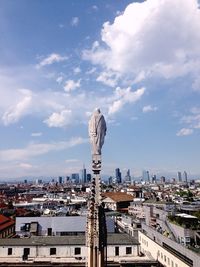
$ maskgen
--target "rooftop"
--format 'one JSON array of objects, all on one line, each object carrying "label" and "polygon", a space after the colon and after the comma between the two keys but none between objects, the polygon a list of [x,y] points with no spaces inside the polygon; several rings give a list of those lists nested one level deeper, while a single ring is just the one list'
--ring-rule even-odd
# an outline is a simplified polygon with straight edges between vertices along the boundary
[{"label": "rooftop", "polygon": [[[41,246],[70,245],[78,245],[83,246],[86,244],[86,240],[85,235],[78,235],[76,236],[60,236],[56,237],[48,236],[42,237],[36,236],[29,238],[8,238],[0,239],[0,246],[33,246],[37,245]],[[110,245],[139,245],[139,242],[135,239],[127,234],[123,233],[112,233],[107,235],[107,244]]]},{"label": "rooftop", "polygon": [[108,192],[104,194],[104,197],[108,197],[112,199],[112,200],[116,202],[120,202],[133,201],[133,196],[123,192]]}]

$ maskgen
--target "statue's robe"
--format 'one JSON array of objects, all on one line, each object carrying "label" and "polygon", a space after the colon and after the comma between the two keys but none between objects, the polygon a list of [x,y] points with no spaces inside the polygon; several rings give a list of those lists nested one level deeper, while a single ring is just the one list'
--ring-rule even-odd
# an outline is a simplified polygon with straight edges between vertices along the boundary
[{"label": "statue's robe", "polygon": [[89,135],[91,140],[92,148],[92,154],[96,154],[101,155],[101,149],[104,143],[104,138],[106,134],[106,123],[104,117],[100,112],[96,111],[95,111],[92,116],[89,122]]}]

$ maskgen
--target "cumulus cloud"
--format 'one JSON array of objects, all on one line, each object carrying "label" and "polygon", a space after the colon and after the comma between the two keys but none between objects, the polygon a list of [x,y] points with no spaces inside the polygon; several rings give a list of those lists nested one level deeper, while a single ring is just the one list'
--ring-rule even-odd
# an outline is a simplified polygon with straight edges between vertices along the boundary
[{"label": "cumulus cloud", "polygon": [[42,136],[42,132],[34,132],[30,134],[32,135],[30,136],[34,137],[38,137]]},{"label": "cumulus cloud", "polygon": [[66,92],[69,92],[74,90],[80,87],[80,81],[79,79],[76,83],[75,81],[70,79],[71,80],[67,80],[65,84],[64,89]]},{"label": "cumulus cloud", "polygon": [[31,169],[33,167],[32,164],[27,163],[23,163],[23,162],[19,164],[19,167],[25,169]]},{"label": "cumulus cloud", "polygon": [[153,0],[148,0],[141,3],[135,2],[128,5],[122,14],[116,17],[113,23],[105,22],[101,32],[101,43],[95,42],[90,50],[83,50],[83,58],[90,61],[94,64],[98,64],[108,70],[112,70],[124,75],[128,74],[140,80],[153,75],[158,75],[168,79],[183,76],[191,73],[197,75],[200,69],[200,13],[197,0]]},{"label": "cumulus cloud", "polygon": [[75,27],[76,26],[78,26],[79,22],[79,18],[77,17],[73,17],[71,20],[71,25]]},{"label": "cumulus cloud", "polygon": [[179,136],[187,136],[192,134],[193,133],[193,129],[185,128],[183,128],[179,131],[178,131],[176,135]]},{"label": "cumulus cloud", "polygon": [[21,99],[14,105],[9,107],[7,111],[5,111],[2,117],[2,122],[3,120],[4,125],[8,125],[16,122],[27,113],[32,103],[32,94],[30,90],[22,89],[18,91],[21,96]]},{"label": "cumulus cloud", "polygon": [[[113,114],[118,111],[123,109],[124,103],[133,104],[135,103],[133,98],[137,89],[132,89],[125,87],[120,89],[99,91],[95,90],[87,90],[83,88],[82,90],[74,90],[77,88],[81,87],[81,80],[68,80],[66,83],[65,91],[58,91],[49,89],[39,90],[33,90],[27,89],[21,90],[17,89],[19,84],[23,83],[24,77],[20,81],[16,80],[18,76],[13,75],[13,79],[18,81],[18,83],[9,85],[11,75],[9,74],[6,78],[7,82],[2,83],[2,79],[0,79],[0,123],[6,125],[19,122],[23,118],[27,116],[32,116],[45,123],[49,127],[64,127],[71,124],[80,124],[88,122],[88,115],[96,107],[101,107],[103,113],[107,116]],[[37,76],[34,75],[33,80],[37,82]],[[58,77],[64,77],[64,74],[59,74]],[[38,74],[34,67],[32,70]],[[73,90],[73,94],[69,93]],[[0,72],[0,78],[2,77]],[[77,102],[78,104],[78,110],[77,107]]]},{"label": "cumulus cloud", "polygon": [[145,113],[152,112],[154,111],[157,111],[158,108],[156,107],[150,106],[152,105],[146,105],[148,106],[144,106],[142,110],[144,114]]},{"label": "cumulus cloud", "polygon": [[5,161],[15,161],[15,160],[19,161],[23,160],[27,160],[31,158],[46,154],[53,151],[59,151],[63,150],[88,142],[88,139],[85,139],[81,137],[74,137],[67,141],[63,141],[47,143],[38,143],[36,144],[32,143],[26,146],[25,148],[15,149],[0,150],[0,160]]},{"label": "cumulus cloud", "polygon": [[67,125],[71,123],[72,119],[72,111],[70,110],[62,110],[60,113],[56,112],[52,113],[49,118],[44,121],[49,127],[62,127]]},{"label": "cumulus cloud", "polygon": [[181,118],[181,123],[185,123],[186,124],[191,128],[196,129],[200,129],[200,108],[194,107],[190,110],[190,111],[189,115],[186,115]]},{"label": "cumulus cloud", "polygon": [[75,67],[73,70],[74,73],[77,74],[81,72],[81,71],[80,67]]},{"label": "cumulus cloud", "polygon": [[102,72],[97,78],[96,80],[105,84],[106,85],[110,86],[111,87],[115,87],[117,85],[118,75],[116,73],[110,72]]},{"label": "cumulus cloud", "polygon": [[64,77],[61,76],[57,77],[56,82],[59,84],[61,84],[63,80],[63,78]]},{"label": "cumulus cloud", "polygon": [[45,66],[48,65],[52,65],[50,64],[61,62],[66,60],[69,58],[66,56],[60,56],[62,55],[55,53],[53,53],[51,54],[45,58],[36,65],[36,68],[40,68]]},{"label": "cumulus cloud", "polygon": [[122,89],[118,87],[115,91],[115,95],[114,97],[115,99],[111,104],[108,111],[108,114],[111,115],[115,113],[120,111],[125,104],[130,103],[134,103],[140,99],[144,93],[145,92],[145,88],[143,87],[139,89],[135,90],[137,91],[132,91],[130,87],[126,88],[127,89]]},{"label": "cumulus cloud", "polygon": [[64,161],[68,164],[76,163],[80,161],[77,159],[68,159]]}]

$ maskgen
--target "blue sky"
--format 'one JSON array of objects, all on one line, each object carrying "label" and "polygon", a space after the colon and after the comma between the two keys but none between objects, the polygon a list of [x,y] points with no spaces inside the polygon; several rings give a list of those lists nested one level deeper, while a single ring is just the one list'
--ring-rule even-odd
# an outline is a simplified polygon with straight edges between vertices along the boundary
[{"label": "blue sky", "polygon": [[66,175],[80,170],[84,163],[90,171],[90,147],[88,139],[88,121],[94,108],[99,107],[106,118],[108,131],[103,149],[103,174],[114,175],[114,169],[119,166],[124,174],[129,167],[133,176],[140,176],[144,169],[149,170],[151,174],[165,175],[172,178],[178,171],[187,171],[191,179],[200,175],[199,159],[200,155],[199,139],[200,135],[200,80],[199,76],[200,66],[200,13],[197,0],[188,0],[106,1],[78,1],[0,0],[0,169],[0,179],[27,176],[53,176]]}]

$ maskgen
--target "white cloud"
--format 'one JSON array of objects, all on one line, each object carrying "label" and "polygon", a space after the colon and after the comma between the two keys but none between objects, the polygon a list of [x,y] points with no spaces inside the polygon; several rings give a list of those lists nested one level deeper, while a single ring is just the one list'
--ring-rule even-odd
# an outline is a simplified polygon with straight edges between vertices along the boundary
[{"label": "white cloud", "polygon": [[67,80],[65,84],[64,89],[66,92],[69,92],[74,90],[80,87],[80,81],[79,79],[76,83],[75,81],[70,79],[71,80]]},{"label": "white cloud", "polygon": [[102,65],[105,70],[112,70],[125,75],[129,74],[136,78],[136,82],[153,75],[161,76],[167,79],[183,76],[191,73],[197,76],[200,70],[200,13],[197,0],[152,0],[148,0],[141,3],[136,2],[129,4],[123,13],[115,18],[113,23],[107,22],[103,24],[101,35],[102,45],[97,42],[94,43],[92,49],[83,51],[83,58],[89,60],[93,63]]},{"label": "white cloud", "polygon": [[38,137],[42,136],[42,132],[35,132],[30,134],[32,135],[30,136],[34,137]]},{"label": "white cloud", "polygon": [[144,106],[142,110],[144,114],[145,113],[152,112],[154,111],[157,111],[158,108],[156,107],[150,106],[152,105],[146,105],[148,106]]},{"label": "white cloud", "polygon": [[32,103],[32,94],[30,90],[22,89],[18,91],[21,96],[21,99],[15,104],[12,106],[8,107],[8,108],[4,113],[2,117],[2,122],[3,120],[4,125],[8,125],[16,122],[27,113]]},{"label": "white cloud", "polygon": [[187,136],[192,134],[193,133],[193,129],[185,128],[183,128],[179,131],[178,131],[176,135],[179,136]]},{"label": "white cloud", "polygon": [[60,84],[62,83],[63,79],[62,75],[61,77],[60,75],[56,80],[57,83]]},{"label": "white cloud", "polygon": [[93,10],[97,11],[98,10],[98,6],[94,5],[92,7]]},{"label": "white cloud", "polygon": [[19,166],[20,168],[27,169],[31,169],[33,167],[32,164],[26,163],[20,163]]},{"label": "white cloud", "polygon": [[80,67],[75,67],[73,70],[74,73],[77,74],[81,72],[81,71]]},{"label": "white cloud", "polygon": [[[88,121],[88,117],[91,111],[93,111],[95,107],[101,107],[102,112],[107,116],[108,114],[113,114],[121,109],[123,110],[124,103],[134,104],[133,96],[135,97],[135,92],[129,88],[112,90],[96,91],[98,90],[89,90],[82,87],[80,91],[74,89],[81,87],[81,80],[70,80],[66,84],[66,88],[67,92],[48,89],[44,89],[41,79],[37,78],[38,73],[33,66],[30,72],[27,68],[27,72],[25,76],[28,80],[32,79],[33,81],[38,83],[39,89],[34,91],[28,90],[19,90],[19,84],[23,84],[24,78],[23,76],[19,81],[18,78],[20,73],[24,73],[26,70],[11,72],[6,75],[2,76],[0,71],[0,123],[6,125],[19,122],[23,118],[30,116],[35,118],[40,121],[45,122],[50,127],[64,127],[70,124],[84,124]],[[11,80],[16,80],[17,84],[11,83],[10,85]],[[34,73],[34,70],[37,75],[29,76],[29,75]],[[64,74],[59,74],[59,76],[64,77]],[[1,81],[5,79],[5,83]],[[73,94],[69,93],[73,90]]]},{"label": "white cloud", "polygon": [[70,110],[63,110],[59,113],[55,112],[51,115],[50,116],[49,118],[44,121],[49,127],[62,127],[67,125],[71,123],[72,121],[72,111]]},{"label": "white cloud", "polygon": [[71,25],[74,26],[78,26],[79,22],[79,18],[77,17],[73,17],[71,20]]},{"label": "white cloud", "polygon": [[96,68],[94,67],[92,68],[85,73],[87,74],[92,74],[96,72]]},{"label": "white cloud", "polygon": [[40,62],[40,63],[36,65],[36,68],[40,68],[47,65],[51,65],[51,64],[60,62],[65,61],[69,58],[66,56],[62,56],[56,53],[52,53],[41,61]]},{"label": "white cloud", "polygon": [[109,86],[111,87],[115,87],[117,85],[118,75],[116,73],[110,72],[103,72],[97,77],[96,81],[98,81],[104,83],[104,84]]},{"label": "white cloud", "polygon": [[181,118],[181,122],[186,124],[189,125],[190,128],[196,129],[200,129],[200,108],[194,107],[190,110],[190,114],[188,115],[186,115]]},{"label": "white cloud", "polygon": [[81,137],[74,137],[67,141],[63,141],[47,143],[35,143],[37,144],[32,143],[27,146],[24,148],[18,149],[14,149],[0,150],[0,160],[5,161],[22,161],[27,160],[31,158],[36,157],[55,151],[59,151],[67,149],[84,143],[88,142],[88,139],[85,139]]},{"label": "white cloud", "polygon": [[78,159],[68,159],[64,161],[68,164],[80,162],[79,161]]},{"label": "white cloud", "polygon": [[145,88],[143,87],[135,91],[131,91],[131,88],[129,87],[125,89],[122,89],[118,87],[115,91],[115,99],[111,104],[108,111],[108,114],[111,115],[115,113],[120,111],[125,104],[130,103],[134,103],[140,99],[144,93],[145,92]]}]

